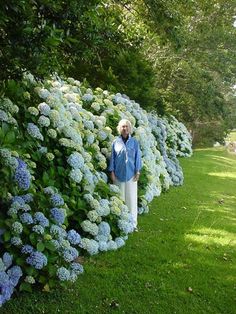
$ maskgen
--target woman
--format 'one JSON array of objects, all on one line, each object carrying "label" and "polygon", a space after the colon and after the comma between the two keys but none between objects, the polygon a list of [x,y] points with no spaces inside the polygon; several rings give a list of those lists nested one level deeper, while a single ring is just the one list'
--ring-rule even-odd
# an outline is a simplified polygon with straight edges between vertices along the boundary
[{"label": "woman", "polygon": [[135,229],[137,232],[137,216],[138,212],[137,207],[137,183],[139,179],[141,167],[142,167],[141,158],[141,154],[138,141],[135,138],[131,137],[132,130],[132,126],[129,120],[123,118],[119,123],[117,127],[118,133],[121,135],[115,139],[112,145],[112,152],[110,161],[109,170],[111,173],[111,178],[112,182],[120,187],[121,196],[125,202],[129,209],[132,215]]}]

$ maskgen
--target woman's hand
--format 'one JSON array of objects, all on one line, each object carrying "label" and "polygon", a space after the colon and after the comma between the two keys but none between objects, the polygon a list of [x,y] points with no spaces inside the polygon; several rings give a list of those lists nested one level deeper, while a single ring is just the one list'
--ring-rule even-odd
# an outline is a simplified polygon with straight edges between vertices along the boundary
[{"label": "woman's hand", "polygon": [[114,171],[112,171],[111,174],[111,179],[114,184],[116,180],[116,177]]},{"label": "woman's hand", "polygon": [[140,172],[137,172],[135,175],[133,180],[136,181],[138,181],[140,176]]}]

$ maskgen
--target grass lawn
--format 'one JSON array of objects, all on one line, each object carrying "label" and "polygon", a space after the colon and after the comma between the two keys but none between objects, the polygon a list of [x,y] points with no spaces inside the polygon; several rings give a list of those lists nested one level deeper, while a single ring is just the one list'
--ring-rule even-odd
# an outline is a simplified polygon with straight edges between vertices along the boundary
[{"label": "grass lawn", "polygon": [[19,294],[1,308],[0,313],[8,314],[15,313],[19,314],[38,313],[114,313],[193,314],[197,313],[236,314],[236,154],[230,154],[220,148],[196,150],[192,158],[180,159],[185,175],[185,181],[182,187],[172,188],[166,193],[155,199],[152,203],[150,213],[139,217],[140,231],[131,235],[125,247],[115,252],[111,252],[88,258],[84,264],[85,272],[76,283],[64,289],[46,293],[37,291],[30,295],[25,293]]}]

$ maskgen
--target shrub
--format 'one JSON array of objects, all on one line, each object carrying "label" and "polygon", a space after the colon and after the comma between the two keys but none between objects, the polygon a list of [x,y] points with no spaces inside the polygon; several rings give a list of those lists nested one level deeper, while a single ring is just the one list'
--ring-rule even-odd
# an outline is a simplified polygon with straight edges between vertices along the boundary
[{"label": "shrub", "polygon": [[[140,183],[138,203],[140,213],[148,212],[148,202],[172,185],[180,185],[183,181],[183,174],[176,156],[191,156],[191,140],[186,128],[173,117],[161,119],[153,113],[147,113],[139,104],[120,94],[113,94],[99,88],[92,90],[72,78],[62,79],[57,77],[38,83],[28,74],[20,86],[11,85],[7,95],[12,95],[11,100],[5,97],[0,100],[1,183],[2,188],[0,193],[1,205],[0,227],[3,247],[13,258],[14,264],[22,270],[20,290],[31,291],[34,283],[41,283],[46,290],[56,285],[58,280],[62,285],[68,281],[75,281],[78,275],[83,272],[83,267],[78,262],[78,255],[96,254],[100,251],[115,250],[124,245],[129,233],[133,232],[133,224],[131,214],[121,198],[117,186],[109,183],[107,165],[111,150],[111,145],[115,136],[114,131],[119,120],[123,118],[129,119],[134,126],[134,135],[139,141],[142,153],[143,167]],[[17,88],[17,93],[10,90]]]}]

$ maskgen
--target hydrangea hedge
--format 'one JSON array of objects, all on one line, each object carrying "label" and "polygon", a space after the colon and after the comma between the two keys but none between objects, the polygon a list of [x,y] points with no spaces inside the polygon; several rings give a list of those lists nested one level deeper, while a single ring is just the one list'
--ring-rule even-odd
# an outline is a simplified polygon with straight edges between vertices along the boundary
[{"label": "hydrangea hedge", "polygon": [[36,82],[32,76],[28,74],[20,87],[12,93],[11,99],[5,97],[0,99],[0,181],[1,185],[0,198],[0,243],[0,305],[10,298],[14,288],[17,284],[20,290],[32,291],[33,285],[40,283],[47,290],[59,283],[63,284],[69,281],[75,281],[78,275],[84,271],[78,255],[96,254],[100,251],[115,250],[124,245],[129,233],[133,232],[132,218],[126,206],[120,197],[118,188],[108,181],[107,165],[111,150],[111,143],[116,135],[116,127],[120,119],[128,118],[134,126],[134,135],[141,145],[143,167],[139,185],[139,213],[148,212],[148,204],[157,196],[172,185],[182,185],[183,175],[177,156],[190,156],[192,152],[190,135],[184,125],[176,120],[173,116],[160,118],[154,112],[149,113],[142,109],[139,104],[120,94],[113,94],[99,88],[93,90],[71,78],[63,80],[57,77],[43,82]]}]

